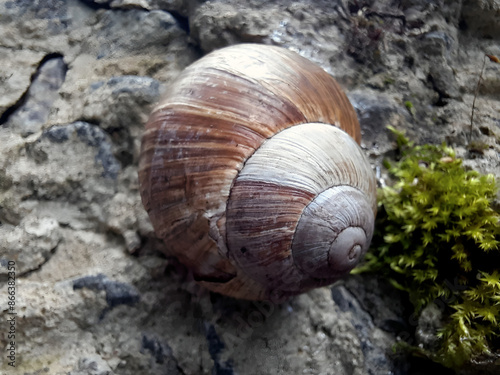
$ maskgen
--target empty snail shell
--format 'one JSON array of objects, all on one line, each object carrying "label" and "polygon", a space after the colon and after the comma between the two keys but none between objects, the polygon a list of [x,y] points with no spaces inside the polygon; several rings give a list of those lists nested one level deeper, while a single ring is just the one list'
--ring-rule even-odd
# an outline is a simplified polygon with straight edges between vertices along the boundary
[{"label": "empty snail shell", "polygon": [[156,233],[166,243],[166,252],[174,254],[191,269],[197,282],[213,291],[243,299],[282,299],[335,281],[348,273],[366,252],[372,237],[376,207],[376,186],[373,172],[359,145],[361,135],[356,115],[346,96],[333,78],[322,69],[294,52],[279,47],[243,44],[214,51],[186,68],[170,86],[165,97],[152,112],[143,137],[139,169],[140,193]]}]

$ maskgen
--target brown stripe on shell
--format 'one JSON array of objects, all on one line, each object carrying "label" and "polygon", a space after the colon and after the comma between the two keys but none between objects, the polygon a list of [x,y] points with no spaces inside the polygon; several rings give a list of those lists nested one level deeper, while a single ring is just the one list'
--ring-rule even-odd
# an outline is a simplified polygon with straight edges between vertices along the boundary
[{"label": "brown stripe on shell", "polygon": [[334,124],[342,128],[359,143],[361,136],[357,118],[350,103],[340,87],[333,78],[320,67],[294,52],[278,47],[249,44],[242,44],[211,53],[198,62],[193,64],[191,68],[196,69],[198,63],[213,66],[220,70],[238,77],[243,77],[247,80],[272,92],[275,96],[293,104],[306,118],[306,122],[320,122]]},{"label": "brown stripe on shell", "polygon": [[229,255],[243,271],[246,275],[260,283],[272,288],[275,284],[283,287],[285,283],[283,278],[288,269],[294,269],[291,253],[292,239],[300,216],[304,208],[314,197],[312,193],[299,191],[294,187],[289,187],[257,181],[237,181],[231,190],[231,198],[228,204],[226,220],[227,245],[229,249]]}]

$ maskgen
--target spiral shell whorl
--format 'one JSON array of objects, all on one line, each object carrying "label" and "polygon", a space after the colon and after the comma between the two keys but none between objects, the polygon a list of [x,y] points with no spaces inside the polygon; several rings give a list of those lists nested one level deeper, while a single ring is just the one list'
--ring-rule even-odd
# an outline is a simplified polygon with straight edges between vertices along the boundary
[{"label": "spiral shell whorl", "polygon": [[[375,188],[369,164],[359,147],[344,131],[328,124],[308,123],[291,127],[277,134],[264,143],[247,161],[237,178],[231,190],[226,213],[227,242],[229,253],[242,271],[259,282],[292,293],[305,288],[308,284],[323,283],[317,279],[336,279],[348,273],[366,251],[372,235],[375,207],[376,203],[372,192]],[[349,250],[356,244],[361,245],[354,259],[349,259]],[[342,249],[348,245],[349,232],[356,235],[356,240],[349,249]],[[362,228],[361,231],[347,229],[352,227]]]},{"label": "spiral shell whorl", "polygon": [[340,185],[328,189],[319,195],[305,208],[297,226],[292,245],[292,252],[295,264],[311,277],[322,279],[337,279],[347,274],[359,261],[368,249],[373,233],[374,212],[371,203],[366,198],[366,194],[359,190],[350,186]]}]

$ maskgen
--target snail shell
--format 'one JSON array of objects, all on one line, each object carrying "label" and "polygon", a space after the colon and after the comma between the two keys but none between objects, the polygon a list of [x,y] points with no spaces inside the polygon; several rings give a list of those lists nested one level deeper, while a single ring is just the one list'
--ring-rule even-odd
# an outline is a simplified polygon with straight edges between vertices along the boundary
[{"label": "snail shell", "polygon": [[372,237],[376,207],[376,184],[370,165],[359,146],[360,130],[356,115],[346,96],[333,78],[319,67],[292,51],[272,46],[242,44],[215,51],[186,68],[171,85],[166,96],[152,112],[143,137],[139,169],[140,193],[156,233],[166,243],[166,252],[174,254],[191,269],[198,282],[213,291],[239,298],[280,300],[316,287],[330,284],[348,273],[366,252]]}]

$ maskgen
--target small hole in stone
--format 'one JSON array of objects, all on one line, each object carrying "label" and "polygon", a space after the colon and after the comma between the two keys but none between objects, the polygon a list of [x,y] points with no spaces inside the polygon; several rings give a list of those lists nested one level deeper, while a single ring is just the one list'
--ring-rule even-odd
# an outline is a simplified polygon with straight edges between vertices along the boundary
[{"label": "small hole in stone", "polygon": [[480,126],[479,129],[480,130],[482,134],[487,135],[491,135],[491,132],[489,127],[485,126]]},{"label": "small hole in stone", "polygon": [[247,252],[247,248],[245,247],[241,247],[240,250],[243,254]]}]

